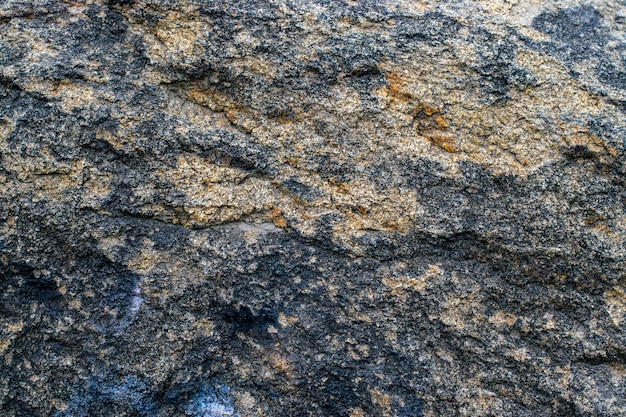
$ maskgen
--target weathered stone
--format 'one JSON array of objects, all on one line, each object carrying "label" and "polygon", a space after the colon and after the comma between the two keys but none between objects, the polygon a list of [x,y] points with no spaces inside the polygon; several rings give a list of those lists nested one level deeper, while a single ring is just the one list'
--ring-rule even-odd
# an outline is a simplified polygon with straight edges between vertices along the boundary
[{"label": "weathered stone", "polygon": [[0,4],[0,406],[2,416],[498,416],[626,416],[626,6],[623,1],[512,1],[161,0],[6,0]]}]

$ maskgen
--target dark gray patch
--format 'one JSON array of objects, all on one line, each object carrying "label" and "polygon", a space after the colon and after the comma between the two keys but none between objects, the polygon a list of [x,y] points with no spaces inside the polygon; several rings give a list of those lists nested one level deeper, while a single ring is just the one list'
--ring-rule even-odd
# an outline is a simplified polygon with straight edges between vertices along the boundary
[{"label": "dark gray patch", "polygon": [[575,145],[565,149],[563,153],[567,158],[572,159],[592,159],[597,156],[587,147],[583,145]]},{"label": "dark gray patch", "polygon": [[602,17],[598,11],[590,6],[562,9],[556,12],[545,12],[536,17],[533,21],[533,27],[549,36],[559,43],[552,46],[557,51],[567,55],[570,60],[577,61],[597,56],[597,47],[603,47],[609,39],[607,32],[602,23]]},{"label": "dark gray patch", "polygon": [[478,55],[478,65],[469,67],[480,75],[479,88],[489,97],[496,102],[508,99],[508,94],[511,88],[523,90],[537,83],[536,78],[526,70],[513,64],[518,48],[507,39],[498,39],[491,33],[481,28],[473,28],[468,40],[474,44]]},{"label": "dark gray patch", "polygon": [[453,38],[462,26],[457,20],[437,12],[430,12],[418,17],[400,17],[396,18],[395,36],[398,47],[402,51],[410,51],[420,47],[420,43],[425,43],[431,46],[440,46],[447,38]]},{"label": "dark gray patch", "polygon": [[[596,66],[595,70],[596,74],[601,81],[606,84],[622,90],[626,90],[626,72],[621,70],[613,63],[606,60],[603,60]],[[619,106],[625,106],[622,102]]]},{"label": "dark gray patch", "polygon": [[320,197],[321,193],[317,190],[306,185],[300,182],[295,178],[291,178],[282,182],[282,186],[289,192],[294,194],[300,198],[308,202],[311,202]]},{"label": "dark gray patch", "polygon": [[[606,44],[612,41],[617,45],[612,47],[613,52],[623,56],[626,46],[621,39],[611,36],[607,26],[603,23],[603,17],[598,10],[589,6],[562,9],[556,12],[545,12],[536,17],[533,22],[533,27],[547,34],[552,38],[552,42],[540,43],[538,47],[549,54],[560,58],[568,65],[574,76],[579,76],[573,69],[572,64],[590,59],[596,59],[599,63],[595,66],[594,71],[599,80],[605,84],[622,90],[626,89],[626,73],[619,66],[623,68],[625,61],[621,58],[621,64],[615,63]],[[599,93],[607,94],[600,90]]]}]

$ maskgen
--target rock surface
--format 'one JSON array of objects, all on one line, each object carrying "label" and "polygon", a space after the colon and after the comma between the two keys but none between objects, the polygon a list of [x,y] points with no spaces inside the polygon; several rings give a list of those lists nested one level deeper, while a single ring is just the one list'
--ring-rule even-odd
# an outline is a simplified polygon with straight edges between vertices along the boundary
[{"label": "rock surface", "polygon": [[157,416],[613,416],[626,415],[626,6],[623,1],[484,0],[480,1],[336,0],[5,0],[0,3],[0,410],[1,416]]}]

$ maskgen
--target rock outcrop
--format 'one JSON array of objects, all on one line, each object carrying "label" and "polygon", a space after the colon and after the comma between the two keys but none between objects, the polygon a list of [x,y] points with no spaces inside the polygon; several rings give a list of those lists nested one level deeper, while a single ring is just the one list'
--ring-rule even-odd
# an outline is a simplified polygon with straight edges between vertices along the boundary
[{"label": "rock outcrop", "polygon": [[580,1],[239,0],[5,0],[0,3],[0,414],[4,416],[168,416],[626,416],[626,6],[623,1]]}]

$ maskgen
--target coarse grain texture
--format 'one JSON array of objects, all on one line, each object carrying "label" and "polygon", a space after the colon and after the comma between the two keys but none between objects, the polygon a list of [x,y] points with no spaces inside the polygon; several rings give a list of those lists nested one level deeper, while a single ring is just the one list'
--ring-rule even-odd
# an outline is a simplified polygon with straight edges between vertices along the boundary
[{"label": "coarse grain texture", "polygon": [[66,417],[381,416],[626,416],[626,3],[618,0],[577,1],[499,0],[470,1],[340,0],[5,0],[0,3],[0,416]]}]

